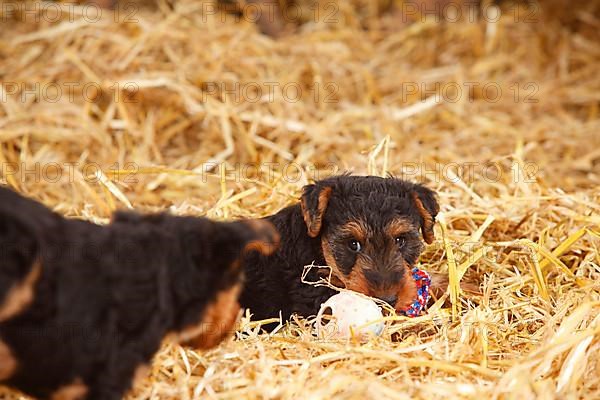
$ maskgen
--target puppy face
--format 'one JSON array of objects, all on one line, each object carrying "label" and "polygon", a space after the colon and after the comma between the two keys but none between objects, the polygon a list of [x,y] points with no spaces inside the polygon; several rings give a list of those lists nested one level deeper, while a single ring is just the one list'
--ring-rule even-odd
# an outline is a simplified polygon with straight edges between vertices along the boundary
[{"label": "puppy face", "polygon": [[304,219],[310,236],[320,239],[324,258],[333,271],[336,282],[349,289],[382,299],[400,311],[416,297],[416,287],[410,273],[424,247],[421,237],[429,244],[434,240],[433,225],[439,209],[434,193],[423,186],[392,178],[341,176],[328,179],[306,187],[301,202]]}]

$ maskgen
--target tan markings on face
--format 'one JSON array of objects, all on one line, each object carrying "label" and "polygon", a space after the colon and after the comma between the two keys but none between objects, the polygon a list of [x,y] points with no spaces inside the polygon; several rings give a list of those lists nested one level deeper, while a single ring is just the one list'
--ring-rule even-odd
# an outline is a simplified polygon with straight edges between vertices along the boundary
[{"label": "tan markings on face", "polygon": [[33,301],[34,295],[34,287],[41,273],[41,263],[37,262],[35,264],[22,282],[18,283],[10,289],[3,304],[0,305],[0,322],[10,318],[20,313]]},{"label": "tan markings on face", "polygon": [[196,325],[186,329],[179,334],[179,341],[186,342],[195,347],[202,349],[208,349],[215,346],[223,340],[226,336],[232,332],[240,309],[238,299],[241,289],[241,283],[233,286],[227,290],[219,292],[215,300],[206,307],[202,321]]},{"label": "tan markings on face", "polygon": [[364,268],[358,260],[354,268],[353,268],[346,281],[346,289],[352,290],[366,295],[370,296],[372,292],[368,283],[364,275]]},{"label": "tan markings on face", "polygon": [[331,247],[327,240],[324,238],[322,238],[321,242],[323,254],[327,265],[331,268],[333,276],[339,280],[344,286],[346,285],[345,278],[344,274],[340,271],[332,252]]},{"label": "tan markings on face", "polygon": [[408,265],[405,265],[405,272],[404,277],[401,282],[402,282],[397,292],[398,299],[395,305],[395,308],[398,312],[405,309],[407,307],[414,301],[417,295],[417,290],[416,283],[409,271]]},{"label": "tan markings on face", "polygon": [[51,395],[50,400],[73,400],[82,399],[86,396],[88,391],[88,387],[81,381],[78,377],[73,383],[61,387]]},{"label": "tan markings on face", "polygon": [[364,268],[358,258],[356,264],[349,275],[345,276],[339,269],[333,256],[330,244],[323,238],[322,241],[322,248],[324,257],[327,264],[332,270],[332,282],[330,282],[336,286],[341,286],[347,289],[356,291],[368,295],[370,294],[370,290],[363,273]]},{"label": "tan markings on face", "polygon": [[367,239],[369,234],[367,226],[362,221],[358,220],[356,221],[352,221],[347,223],[343,225],[338,229],[341,234],[347,234],[351,236],[355,239],[359,241],[363,244],[365,243]]},{"label": "tan markings on face", "polygon": [[1,340],[0,341],[0,382],[9,379],[14,373],[17,367],[17,362],[12,353],[8,345]]},{"label": "tan markings on face", "polygon": [[385,229],[386,234],[390,237],[393,238],[412,231],[415,229],[413,225],[409,221],[404,218],[396,218],[389,223],[388,223]]}]

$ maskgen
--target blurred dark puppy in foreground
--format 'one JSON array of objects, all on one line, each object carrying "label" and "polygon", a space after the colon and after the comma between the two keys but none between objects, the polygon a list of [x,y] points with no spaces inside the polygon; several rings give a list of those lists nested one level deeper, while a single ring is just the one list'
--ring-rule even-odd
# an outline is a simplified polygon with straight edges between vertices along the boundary
[{"label": "blurred dark puppy in foreground", "polygon": [[165,336],[202,348],[213,347],[230,333],[239,310],[238,297],[243,279],[241,254],[254,250],[266,255],[275,248],[278,238],[271,224],[263,221],[216,222],[203,218],[117,213],[109,225],[100,226],[87,222],[63,218],[39,204],[5,188],[0,189],[0,382],[36,397],[68,399],[120,399],[131,386],[135,376],[148,364]]},{"label": "blurred dark puppy in foreground", "polygon": [[[417,287],[410,273],[424,247],[421,236],[427,244],[434,241],[434,224],[439,208],[434,192],[424,186],[393,178],[343,175],[319,181],[304,188],[300,203],[286,208],[266,219],[274,224],[281,236],[281,246],[271,256],[252,254],[247,255],[244,262],[246,269],[246,283],[240,300],[243,307],[249,308],[257,319],[276,317],[281,313],[286,320],[293,313],[305,316],[317,314],[320,304],[337,292],[327,287],[315,287],[301,282],[304,266],[312,264],[319,266],[327,265],[331,267],[333,284],[384,300],[400,312],[415,299]],[[319,278],[309,274],[306,280],[315,281]]]}]

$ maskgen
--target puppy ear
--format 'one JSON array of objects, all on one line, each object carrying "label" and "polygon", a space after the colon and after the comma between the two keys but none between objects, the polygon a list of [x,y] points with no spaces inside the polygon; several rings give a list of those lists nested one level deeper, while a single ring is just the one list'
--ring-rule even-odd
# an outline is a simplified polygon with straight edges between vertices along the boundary
[{"label": "puppy ear", "polygon": [[257,219],[255,220],[247,220],[237,222],[241,225],[245,231],[245,235],[243,235],[245,241],[243,249],[244,253],[255,251],[263,255],[270,255],[275,252],[279,245],[280,237],[278,232],[274,225],[265,220]]},{"label": "puppy ear", "polygon": [[431,190],[421,185],[416,185],[412,192],[412,197],[421,219],[421,231],[424,239],[427,244],[431,244],[435,240],[434,229],[435,219],[439,211],[439,205],[436,199],[435,193]]},{"label": "puppy ear", "polygon": [[308,230],[308,235],[313,238],[318,236],[321,230],[323,216],[327,208],[328,202],[332,193],[332,188],[328,186],[323,187],[312,184],[304,187],[303,194],[301,198],[301,208],[304,220]]}]

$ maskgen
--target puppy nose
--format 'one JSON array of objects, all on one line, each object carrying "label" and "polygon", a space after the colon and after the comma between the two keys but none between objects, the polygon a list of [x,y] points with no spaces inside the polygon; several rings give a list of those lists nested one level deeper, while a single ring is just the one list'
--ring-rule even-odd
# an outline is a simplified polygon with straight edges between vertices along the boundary
[{"label": "puppy nose", "polygon": [[397,295],[387,295],[385,296],[378,296],[378,300],[379,299],[386,302],[392,306],[396,306],[395,305],[397,301],[398,297]]}]

